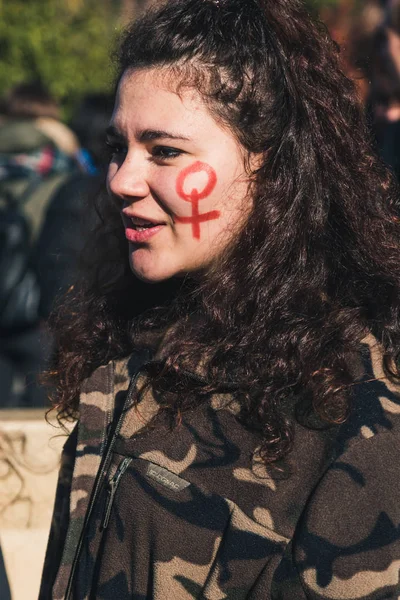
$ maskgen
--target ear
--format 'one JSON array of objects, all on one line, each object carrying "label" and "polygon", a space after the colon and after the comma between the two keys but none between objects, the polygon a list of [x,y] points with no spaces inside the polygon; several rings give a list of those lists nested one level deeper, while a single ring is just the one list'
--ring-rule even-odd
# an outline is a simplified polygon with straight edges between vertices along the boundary
[{"label": "ear", "polygon": [[264,153],[248,153],[245,159],[245,169],[248,176],[250,178],[262,167],[264,160]]}]

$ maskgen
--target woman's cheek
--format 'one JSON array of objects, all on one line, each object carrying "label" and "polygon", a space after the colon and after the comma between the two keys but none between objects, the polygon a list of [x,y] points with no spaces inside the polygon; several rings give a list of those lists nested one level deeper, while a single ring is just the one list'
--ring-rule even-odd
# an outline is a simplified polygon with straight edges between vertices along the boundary
[{"label": "woman's cheek", "polygon": [[191,228],[191,234],[194,240],[200,240],[202,232],[202,224],[215,220],[220,219],[220,211],[216,210],[207,210],[207,204],[210,208],[210,202],[202,204],[202,201],[207,200],[212,194],[217,184],[218,179],[215,170],[208,164],[200,161],[196,161],[183,169],[179,172],[175,184],[176,196],[183,202],[182,207],[182,212],[177,213],[175,217],[175,221]]}]

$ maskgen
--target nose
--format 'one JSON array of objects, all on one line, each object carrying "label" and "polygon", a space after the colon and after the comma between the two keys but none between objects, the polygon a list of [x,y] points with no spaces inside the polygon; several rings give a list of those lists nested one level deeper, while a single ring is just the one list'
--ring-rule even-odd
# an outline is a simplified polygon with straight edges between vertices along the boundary
[{"label": "nose", "polygon": [[130,204],[135,201],[146,197],[149,193],[149,186],[147,182],[147,171],[145,163],[136,157],[127,155],[123,161],[119,163],[113,161],[109,166],[107,178],[107,184],[109,195],[119,203],[126,203]]}]

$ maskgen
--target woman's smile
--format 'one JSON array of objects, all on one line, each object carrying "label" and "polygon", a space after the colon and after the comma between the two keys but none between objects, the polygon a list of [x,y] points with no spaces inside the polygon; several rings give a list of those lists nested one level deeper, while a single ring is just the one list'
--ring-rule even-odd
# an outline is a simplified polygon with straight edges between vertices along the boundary
[{"label": "woman's smile", "polygon": [[122,209],[122,216],[123,222],[125,229],[125,233],[126,239],[132,243],[136,243],[136,244],[145,242],[162,230],[162,228],[166,226],[166,222],[158,222],[145,217],[141,217],[136,215],[129,215],[129,209]]}]

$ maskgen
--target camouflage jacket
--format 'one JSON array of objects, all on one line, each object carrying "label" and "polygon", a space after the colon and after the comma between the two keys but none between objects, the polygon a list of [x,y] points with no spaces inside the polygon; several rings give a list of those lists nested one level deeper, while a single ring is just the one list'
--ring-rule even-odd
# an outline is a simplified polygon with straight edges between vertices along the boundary
[{"label": "camouflage jacket", "polygon": [[[180,426],[172,431],[161,422],[154,428],[142,428],[157,412],[157,402],[149,389],[137,407],[131,405],[135,392],[147,378],[134,359],[112,363],[97,370],[82,389],[79,423],[66,444],[41,590],[40,600],[82,599],[229,600],[312,600],[400,599],[400,441],[399,437],[400,403],[397,385],[384,375],[379,347],[364,345],[354,392],[351,416],[343,426],[320,429],[296,425],[295,447],[288,460],[289,477],[284,470],[269,473],[257,457],[259,435],[243,427],[223,394],[185,415]],[[112,434],[115,410],[121,415]]]}]

